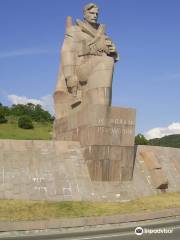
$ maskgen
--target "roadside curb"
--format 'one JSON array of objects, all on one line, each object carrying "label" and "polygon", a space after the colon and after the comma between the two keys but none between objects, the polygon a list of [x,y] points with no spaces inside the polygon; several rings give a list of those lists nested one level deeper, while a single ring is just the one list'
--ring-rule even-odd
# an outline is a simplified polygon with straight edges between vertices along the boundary
[{"label": "roadside curb", "polygon": [[180,216],[180,208],[175,208],[173,209],[169,209],[161,210],[154,212],[146,212],[127,214],[117,215],[113,216],[91,217],[75,218],[67,219],[69,218],[63,219],[44,220],[38,221],[34,221],[4,222],[0,222],[0,232],[22,231],[43,230],[51,229],[72,228],[81,227],[102,225],[111,224],[117,224],[142,221],[157,219],[172,217]]}]

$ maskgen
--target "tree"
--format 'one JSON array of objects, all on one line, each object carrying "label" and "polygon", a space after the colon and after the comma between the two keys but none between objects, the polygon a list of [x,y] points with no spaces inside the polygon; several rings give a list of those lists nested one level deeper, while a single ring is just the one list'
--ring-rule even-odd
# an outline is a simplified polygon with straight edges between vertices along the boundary
[{"label": "tree", "polygon": [[30,117],[33,121],[40,122],[48,122],[52,121],[52,117],[50,113],[49,112],[44,110],[41,105],[37,104],[37,105],[30,103],[28,103],[25,105],[22,104],[12,105],[11,110],[11,115],[19,117],[20,116],[26,115]]},{"label": "tree", "polygon": [[145,135],[139,134],[135,137],[135,144],[138,145],[148,145],[148,141],[149,142],[144,136]]},{"label": "tree", "polygon": [[10,114],[10,110],[7,106],[3,106],[1,102],[0,104],[0,114],[4,115],[4,117],[9,115]]},{"label": "tree", "polygon": [[16,116],[20,116],[27,115],[27,110],[26,105],[22,104],[13,104],[11,108],[11,115]]},{"label": "tree", "polygon": [[50,122],[52,117],[49,112],[42,109],[41,105],[37,104],[35,107],[32,118],[34,121],[41,122]]},{"label": "tree", "polygon": [[9,120],[6,119],[7,114],[8,116],[8,111],[9,111],[8,107],[3,106],[1,102],[0,104],[0,123],[5,123]]},{"label": "tree", "polygon": [[18,119],[18,126],[19,128],[28,129],[33,129],[34,127],[32,121],[30,117],[26,115],[22,116]]},{"label": "tree", "polygon": [[6,123],[8,121],[2,113],[0,113],[0,125],[2,123]]}]

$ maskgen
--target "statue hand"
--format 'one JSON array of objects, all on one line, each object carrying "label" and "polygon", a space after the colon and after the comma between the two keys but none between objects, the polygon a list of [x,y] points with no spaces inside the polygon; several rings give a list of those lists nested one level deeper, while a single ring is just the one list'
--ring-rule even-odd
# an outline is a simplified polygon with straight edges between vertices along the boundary
[{"label": "statue hand", "polygon": [[74,96],[78,95],[77,94],[78,80],[77,76],[71,76],[66,79],[67,81],[67,87],[69,92]]},{"label": "statue hand", "polygon": [[109,39],[106,40],[106,45],[107,45],[110,53],[115,53],[116,52],[116,48],[114,43],[111,43],[113,42]]},{"label": "statue hand", "polygon": [[115,53],[116,52],[116,48],[114,44],[112,42],[112,44],[109,48],[110,53]]}]

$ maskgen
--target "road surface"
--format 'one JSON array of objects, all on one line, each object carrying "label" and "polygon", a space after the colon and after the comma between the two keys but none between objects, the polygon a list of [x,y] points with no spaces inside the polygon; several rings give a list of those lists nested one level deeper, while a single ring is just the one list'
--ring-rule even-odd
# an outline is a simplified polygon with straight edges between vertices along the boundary
[{"label": "road surface", "polygon": [[[33,235],[18,233],[19,232],[14,233],[14,237],[10,232],[9,236],[0,234],[0,239],[7,240],[138,240],[176,240],[180,240],[180,220],[173,220],[169,221],[165,220],[161,220],[160,222],[151,221],[150,223],[146,224],[141,223],[142,229],[137,230],[137,234],[141,234],[143,228],[144,234],[140,235],[135,234],[135,228],[140,226],[140,222],[135,226],[134,224],[130,223],[128,227],[122,228],[106,229],[86,231],[79,232],[55,233],[44,233],[46,234],[38,233],[33,233]],[[147,234],[147,231],[152,232]]]}]

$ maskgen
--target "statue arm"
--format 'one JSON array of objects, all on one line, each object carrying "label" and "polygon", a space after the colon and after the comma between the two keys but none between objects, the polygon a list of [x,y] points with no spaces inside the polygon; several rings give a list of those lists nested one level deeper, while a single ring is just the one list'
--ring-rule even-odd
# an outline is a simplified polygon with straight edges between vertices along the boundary
[{"label": "statue arm", "polygon": [[108,56],[113,57],[115,62],[119,60],[119,56],[115,45],[109,37],[105,34],[100,36],[91,43],[86,46],[86,50],[87,49],[89,48],[89,52],[90,54],[101,55],[103,51],[104,52],[108,55]]},{"label": "statue arm", "polygon": [[68,33],[67,35],[66,33],[61,53],[62,70],[66,81],[66,82],[68,90],[72,93],[77,86],[78,83],[76,73],[75,64],[76,66],[75,59],[75,46],[74,42],[73,33]]}]

